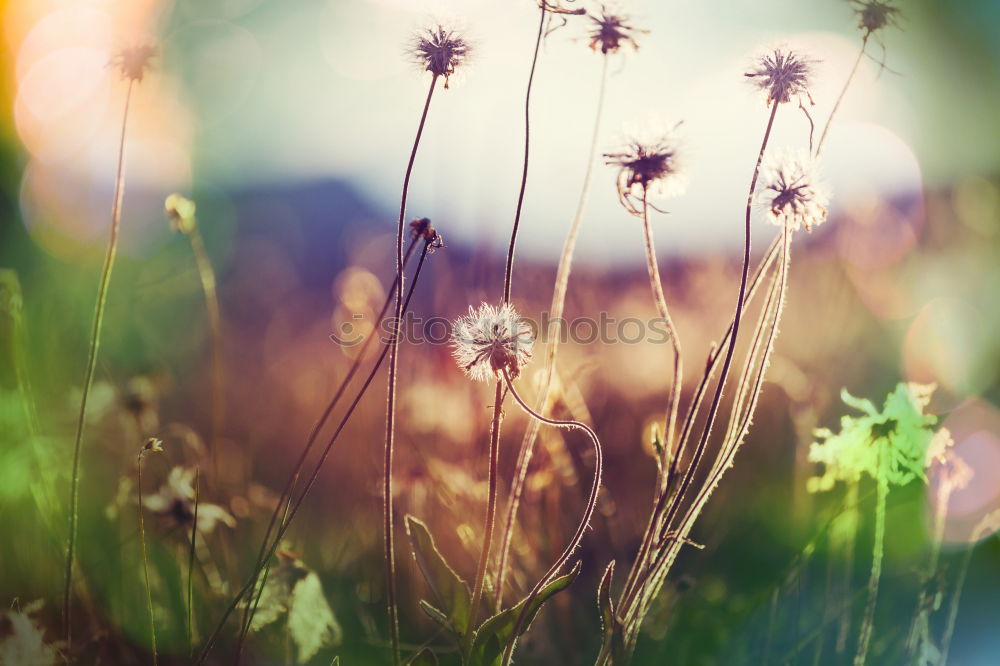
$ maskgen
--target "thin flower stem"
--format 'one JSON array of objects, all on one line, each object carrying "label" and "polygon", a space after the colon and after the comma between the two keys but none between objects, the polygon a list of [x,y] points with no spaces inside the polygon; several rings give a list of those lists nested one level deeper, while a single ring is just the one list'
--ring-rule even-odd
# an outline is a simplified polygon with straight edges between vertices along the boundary
[{"label": "thin flower stem", "polygon": [[978,524],[972,533],[970,542],[962,559],[952,596],[945,628],[942,634],[940,664],[948,664],[948,656],[957,621],[958,611],[963,590],[977,542],[993,531],[989,514],[985,519]]},{"label": "thin flower stem", "polygon": [[[660,318],[664,320],[670,338],[673,351],[673,382],[668,403],[665,425],[664,455],[673,449],[673,438],[682,381],[683,371],[680,340],[668,308],[658,266],[652,228],[650,222],[646,188],[644,188],[642,199],[642,215],[648,275],[653,296]],[[675,470],[675,463],[670,460],[670,468]],[[663,482],[669,479],[669,473]]]},{"label": "thin flower stem", "polygon": [[395,310],[389,347],[389,359],[383,480],[383,531],[385,566],[387,616],[391,641],[392,659],[394,666],[400,665],[398,613],[396,594],[393,511],[393,479],[392,475],[395,427],[395,406],[399,340],[399,330],[403,314],[403,290],[405,282],[404,267],[404,240],[406,207],[410,178],[438,77],[435,73],[432,77],[407,165],[403,182],[396,238],[396,261],[398,288],[396,292]]},{"label": "thin flower stem", "polygon": [[[589,148],[587,166],[576,210],[560,256],[550,310],[551,320],[555,323],[556,329],[550,332],[550,339],[547,347],[542,374],[542,382],[536,402],[535,410],[541,412],[545,410],[551,396],[555,372],[555,365],[561,332],[561,323],[576,242],[585,211],[590,189],[605,98],[606,85],[608,76],[608,56],[603,56],[601,74],[595,119]],[[511,541],[518,510],[540,425],[540,421],[530,420],[522,441],[511,489],[500,547],[494,610],[498,613],[501,609]]]},{"label": "thin flower stem", "polygon": [[664,521],[664,528],[668,529],[679,510],[685,495],[692,482],[705,451],[719,407],[732,362],[741,322],[747,288],[751,247],[751,217],[752,205],[761,164],[771,133],[779,103],[774,101],[772,107],[751,180],[746,206],[745,221],[745,238],[743,264],[740,286],[733,321],[733,327],[720,376],[707,416],[706,422],[697,446]]},{"label": "thin flower stem", "polygon": [[148,558],[144,526],[144,515],[142,501],[142,464],[145,448],[138,454],[137,473],[138,477],[137,482],[139,529],[146,598],[149,620],[149,627],[151,635],[152,666],[157,666],[158,661],[155,622],[149,574]]},{"label": "thin flower stem", "polygon": [[[298,512],[305,499],[317,480],[320,472],[335,444],[381,367],[389,351],[389,344],[385,343],[375,363],[330,437],[302,492],[287,511],[287,517],[282,520],[278,530],[262,558],[263,562],[269,562]],[[235,611],[243,597],[253,590],[264,566],[259,564],[251,574],[249,579],[233,598],[206,641],[195,663],[198,666],[204,663],[215,644],[230,615]],[[416,287],[425,260],[432,242],[428,240],[424,245],[404,302],[404,311],[407,309]]]},{"label": "thin flower stem", "polygon": [[505,368],[504,377],[509,391],[517,403],[530,417],[550,426],[582,430],[592,442],[595,455],[595,471],[585,510],[573,536],[561,555],[545,574],[535,585],[524,601],[504,650],[501,665],[506,666],[510,664],[514,646],[524,624],[528,610],[539,593],[558,573],[566,565],[581,542],[596,507],[600,488],[603,466],[603,453],[600,441],[593,429],[579,421],[550,419],[543,416],[531,408],[518,393],[515,388],[509,374]]},{"label": "thin flower stem", "polygon": [[868,654],[874,621],[874,614],[876,606],[884,551],[884,540],[887,496],[889,491],[889,483],[882,472],[877,480],[878,486],[875,520],[875,537],[873,549],[873,558],[867,590],[867,599],[861,623],[857,650],[854,660],[854,666],[864,666]]},{"label": "thin flower stem", "polygon": [[189,645],[189,656],[193,656],[194,651],[193,598],[193,584],[197,529],[200,499],[200,468],[196,468],[194,490],[195,490],[193,518],[190,547],[188,557],[187,600],[187,629]]},{"label": "thin flower stem", "polygon": [[865,53],[870,33],[864,35],[861,47],[856,60],[834,105],[826,122],[815,151],[815,156],[819,156],[822,151],[826,138],[832,124],[833,119],[839,108],[849,88],[862,60]]},{"label": "thin flower stem", "polygon": [[499,445],[499,437],[502,418],[502,410],[500,406],[503,400],[503,382],[499,380],[496,383],[489,454],[488,489],[487,511],[484,523],[484,532],[482,549],[474,583],[467,631],[463,639],[464,643],[463,652],[466,651],[473,637],[480,603],[481,602],[490,553],[495,522],[497,492]]},{"label": "thin flower stem", "polygon": [[98,289],[91,333],[89,352],[75,434],[71,482],[68,544],[66,553],[63,602],[63,614],[65,645],[67,652],[71,651],[72,641],[72,614],[71,602],[79,518],[79,496],[81,452],[87,405],[95,374],[107,294],[117,251],[124,186],[124,157],[127,123],[132,92],[135,81],[130,78],[126,93],[119,145],[116,176],[111,215],[111,229]]},{"label": "thin flower stem", "polygon": [[205,300],[207,316],[211,338],[212,407],[210,448],[213,473],[218,475],[218,447],[225,419],[225,386],[222,356],[222,325],[215,273],[198,227],[194,226],[189,236],[191,248],[195,259]]},{"label": "thin flower stem", "polygon": [[[319,418],[313,426],[293,471],[288,478],[273,512],[264,536],[254,568],[257,572],[263,568],[267,559],[268,547],[272,533],[276,525],[284,525],[292,495],[304,469],[309,455],[318,439],[319,434],[329,419],[364,360],[372,342],[377,338],[376,329],[373,329],[370,335],[365,339],[349,369]],[[393,281],[382,307],[375,320],[381,323],[391,303],[393,303],[398,285],[398,274]],[[409,259],[417,244],[417,237],[413,238],[404,258],[404,263],[408,263]]]},{"label": "thin flower stem", "polygon": [[524,153],[522,176],[506,262],[503,287],[503,303],[510,302],[510,297],[513,265],[516,241],[527,183],[529,163],[530,139],[530,104],[532,87],[546,20],[547,6],[545,2],[540,2],[540,19],[525,98],[524,112],[525,128]]}]

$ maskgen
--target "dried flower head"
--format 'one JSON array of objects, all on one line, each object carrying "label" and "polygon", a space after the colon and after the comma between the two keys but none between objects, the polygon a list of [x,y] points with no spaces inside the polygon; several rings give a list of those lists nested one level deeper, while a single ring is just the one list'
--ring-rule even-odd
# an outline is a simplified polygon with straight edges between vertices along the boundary
[{"label": "dried flower head", "polygon": [[140,450],[139,457],[141,458],[145,453],[160,452],[164,452],[162,440],[154,437],[149,437],[143,446]]},{"label": "dried flower head", "polygon": [[166,197],[164,205],[165,212],[170,223],[172,230],[186,235],[194,231],[196,224],[196,206],[194,202],[177,193],[173,193]]},{"label": "dried flower head", "polygon": [[773,102],[788,103],[793,99],[803,96],[809,97],[808,86],[813,62],[790,50],[784,50],[777,48],[759,57],[753,70],[745,74],[756,86],[767,94],[767,105]]},{"label": "dried flower head", "polygon": [[420,31],[414,36],[410,51],[411,55],[418,66],[437,77],[444,77],[446,89],[450,78],[467,60],[471,52],[471,48],[467,40],[455,29],[437,24]]},{"label": "dried flower head", "polygon": [[603,154],[607,165],[618,167],[617,186],[620,203],[633,215],[642,216],[642,209],[635,199],[663,198],[680,194],[686,184],[679,155],[679,143],[676,131],[679,123],[669,130],[655,129],[646,132],[644,137],[628,139],[618,151]]},{"label": "dried flower head", "polygon": [[147,44],[127,47],[118,52],[112,59],[111,64],[119,68],[122,78],[137,82],[141,82],[147,69],[151,66],[151,61],[158,53],[157,47]]},{"label": "dried flower head", "polygon": [[815,160],[806,152],[787,152],[776,154],[762,167],[760,185],[757,197],[759,203],[768,208],[767,218],[774,224],[795,231],[804,226],[807,230],[826,221],[829,194],[818,174]]},{"label": "dried flower head", "polygon": [[889,2],[885,2],[878,0],[851,0],[855,7],[855,11],[858,16],[858,27],[865,31],[865,37],[879,31],[891,24],[896,24],[900,10]]},{"label": "dried flower head", "polygon": [[634,50],[639,48],[634,36],[637,32],[646,32],[637,30],[629,23],[629,17],[619,12],[613,11],[602,4],[599,15],[587,14],[592,23],[590,33],[590,48],[596,51],[599,47],[601,54],[616,53],[623,43],[631,45]]},{"label": "dried flower head", "polygon": [[931,385],[907,384],[901,383],[886,399],[882,409],[878,410],[870,401],[853,397],[845,389],[841,394],[842,400],[849,406],[861,412],[862,416],[844,416],[841,420],[841,430],[836,434],[827,429],[817,430],[815,434],[819,440],[811,445],[808,456],[810,462],[824,464],[824,475],[808,479],[808,491],[813,492],[830,490],[837,481],[856,482],[864,475],[889,484],[902,486],[915,479],[925,480],[926,455],[934,434],[932,428],[937,421],[936,417],[922,412],[929,402],[935,387]]},{"label": "dried flower head", "polygon": [[[555,0],[555,2],[548,0],[539,0],[538,5],[540,8],[544,8],[549,14],[566,15],[582,15],[586,13],[586,10],[582,8],[577,8],[563,7],[560,0]],[[569,3],[575,2],[575,0],[565,0]]]},{"label": "dried flower head", "polygon": [[470,306],[468,315],[461,317],[454,322],[452,335],[453,355],[459,365],[472,380],[484,381],[502,377],[505,371],[512,379],[517,377],[531,358],[534,336],[531,326],[516,311],[509,303],[496,307],[484,303],[476,311]]},{"label": "dried flower head", "polygon": [[[164,517],[176,524],[190,527],[194,521],[196,493],[193,484],[196,472],[193,468],[174,467],[170,471],[164,484],[156,493],[142,497],[142,504],[148,510]],[[236,523],[232,515],[220,506],[199,500],[197,508],[197,531],[204,533],[211,533],[219,523],[234,528]]]}]

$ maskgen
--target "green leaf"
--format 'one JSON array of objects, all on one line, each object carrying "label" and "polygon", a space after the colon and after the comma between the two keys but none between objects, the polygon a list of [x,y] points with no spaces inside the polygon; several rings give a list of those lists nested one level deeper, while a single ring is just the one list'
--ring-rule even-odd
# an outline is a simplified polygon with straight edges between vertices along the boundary
[{"label": "green leaf", "polygon": [[408,662],[408,666],[438,666],[439,662],[435,654],[428,648],[423,648]]},{"label": "green leaf", "polygon": [[[469,629],[471,594],[467,584],[450,566],[438,550],[426,525],[422,521],[408,514],[405,519],[406,528],[411,541],[414,559],[435,595],[438,604],[443,607],[447,627],[460,636],[464,635]],[[420,606],[435,619],[439,619],[425,609],[423,601]],[[427,605],[431,609],[436,610],[433,606]]]},{"label": "green leaf", "polygon": [[615,617],[614,605],[611,595],[611,585],[615,562],[611,561],[607,567],[598,586],[597,595],[597,603],[601,619],[602,633],[602,646],[597,663],[602,663],[611,653],[617,628],[617,621]]},{"label": "green leaf", "polygon": [[451,630],[452,626],[448,616],[443,612],[435,607],[425,600],[420,600],[418,604],[420,608],[427,616],[447,629]]},{"label": "green leaf", "polygon": [[[517,604],[486,620],[477,630],[467,662],[471,666],[500,666],[504,647],[510,638],[522,608],[527,598]],[[568,587],[577,578],[582,564],[578,561],[571,572],[552,581],[541,590],[528,608],[518,636],[525,633],[542,605],[552,596]]]}]

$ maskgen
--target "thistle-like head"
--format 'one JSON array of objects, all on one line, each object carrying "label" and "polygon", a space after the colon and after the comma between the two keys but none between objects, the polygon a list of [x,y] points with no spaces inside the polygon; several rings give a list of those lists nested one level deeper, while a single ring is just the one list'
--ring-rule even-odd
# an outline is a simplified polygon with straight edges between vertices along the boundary
[{"label": "thistle-like head", "polygon": [[744,74],[752,83],[766,94],[768,106],[773,102],[786,103],[803,96],[808,97],[812,61],[791,50],[775,48],[757,58],[751,71]]},{"label": "thistle-like head", "polygon": [[414,36],[409,50],[413,59],[422,70],[429,72],[436,77],[443,77],[447,88],[451,76],[466,63],[472,50],[468,41],[458,30],[439,24],[419,30]]},{"label": "thistle-like head", "polygon": [[505,373],[513,379],[520,375],[521,369],[531,360],[534,337],[532,328],[509,303],[496,307],[485,303],[475,310],[470,306],[468,315],[461,317],[454,322],[452,337],[453,355],[460,368],[473,380],[485,381],[502,378]]},{"label": "thistle-like head", "polygon": [[616,53],[623,44],[630,45],[634,49],[638,49],[638,44],[635,39],[635,34],[646,31],[637,30],[631,25],[629,16],[601,5],[599,14],[587,14],[588,18],[591,22],[589,35],[591,40],[589,45],[592,50],[599,50],[603,54]]},{"label": "thistle-like head", "polygon": [[151,61],[158,53],[158,48],[150,44],[142,44],[142,45],[126,47],[119,51],[111,60],[111,64],[119,68],[122,78],[135,82],[142,82],[145,73],[151,66]]},{"label": "thistle-like head", "polygon": [[878,0],[853,0],[852,3],[855,7],[855,11],[858,17],[858,27],[865,32],[866,37],[881,30],[890,25],[895,25],[901,11],[889,2]]},{"label": "thistle-like head", "polygon": [[620,202],[631,214],[642,216],[642,208],[637,204],[636,199],[662,198],[680,194],[686,183],[680,158],[680,142],[676,131],[679,123],[668,129],[652,128],[640,136],[633,135],[614,152],[605,153],[606,165],[618,167],[617,188]]},{"label": "thistle-like head", "polygon": [[830,194],[819,176],[815,160],[803,152],[780,152],[769,158],[762,169],[757,198],[758,202],[767,208],[767,218],[773,223],[793,231],[803,227],[808,230],[826,221]]}]

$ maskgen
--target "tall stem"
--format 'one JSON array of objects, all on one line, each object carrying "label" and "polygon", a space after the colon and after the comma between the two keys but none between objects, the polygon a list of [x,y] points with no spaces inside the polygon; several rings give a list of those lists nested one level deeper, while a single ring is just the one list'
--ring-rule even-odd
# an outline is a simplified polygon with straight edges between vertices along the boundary
[{"label": "tall stem", "polygon": [[585,510],[573,536],[561,555],[545,574],[535,585],[524,601],[504,650],[501,662],[502,666],[507,666],[510,662],[515,642],[520,634],[529,610],[538,594],[558,573],[568,562],[581,541],[596,508],[601,482],[603,466],[603,453],[600,441],[593,429],[578,421],[549,419],[534,411],[517,392],[508,373],[504,369],[504,376],[508,389],[517,403],[530,417],[550,426],[582,430],[591,441],[595,455],[595,471]]},{"label": "tall stem", "polygon": [[[541,385],[535,405],[535,411],[543,412],[550,399],[555,372],[555,364],[561,334],[564,305],[576,242],[585,211],[590,189],[604,104],[608,70],[608,59],[606,55],[602,59],[602,68],[594,126],[588,152],[587,166],[576,209],[559,261],[550,309],[550,319],[555,325],[549,332],[549,342],[544,360]],[[510,546],[517,514],[540,425],[539,421],[531,419],[523,437],[511,488],[501,540],[495,596],[495,613],[501,610]]]},{"label": "tall stem", "polygon": [[708,412],[706,422],[694,454],[668,512],[664,525],[667,530],[680,508],[685,494],[692,482],[706,447],[718,410],[733,358],[744,306],[748,277],[751,248],[751,214],[753,200],[763,158],[770,137],[779,103],[774,101],[758,155],[750,184],[745,213],[745,240],[742,272],[740,285],[733,322],[733,328],[719,380]]},{"label": "tall stem", "polygon": [[64,632],[67,652],[72,647],[72,615],[71,602],[79,518],[80,459],[87,404],[95,373],[108,289],[116,255],[120,228],[121,207],[124,189],[124,157],[126,130],[132,91],[135,81],[130,79],[126,93],[117,161],[116,179],[111,212],[111,229],[100,280],[92,325],[89,351],[75,435],[71,482],[68,543],[65,562],[63,609]]},{"label": "tall stem", "polygon": [[386,598],[393,664],[400,664],[399,643],[398,611],[396,599],[393,518],[393,482],[392,474],[395,418],[396,381],[398,362],[399,331],[403,314],[404,263],[403,246],[406,206],[410,178],[438,76],[434,75],[431,80],[404,177],[396,237],[396,261],[398,286],[396,294],[395,311],[389,348],[389,360],[383,480],[383,534],[385,554]]},{"label": "tall stem", "polygon": [[211,419],[211,436],[210,443],[213,472],[218,475],[218,448],[225,417],[224,389],[225,391],[224,370],[222,362],[222,326],[220,309],[216,285],[216,277],[200,231],[196,225],[189,234],[189,238],[205,300],[206,310],[211,339],[212,412]]},{"label": "tall stem", "polygon": [[513,225],[508,249],[503,286],[503,303],[510,302],[511,282],[516,241],[526,188],[529,164],[530,138],[530,104],[532,87],[545,25],[547,7],[545,2],[540,2],[540,18],[525,98],[524,113],[525,134],[523,166],[522,175]]},{"label": "tall stem", "polygon": [[143,449],[138,456],[137,469],[137,489],[138,499],[139,531],[145,588],[151,638],[152,664],[157,666],[158,660],[154,612],[149,575],[148,558],[144,526],[144,515],[142,501],[142,465],[145,449]]},{"label": "tall stem", "polygon": [[[261,563],[270,561],[317,479],[337,440],[351,418],[358,405],[368,390],[388,354],[389,344],[385,343],[379,356],[327,442],[305,485],[303,490],[294,503],[290,502],[274,536],[261,558]],[[254,589],[264,564],[259,564],[252,572],[248,580],[232,599],[203,646],[195,663],[198,666],[204,663],[215,644],[230,615],[235,611],[243,597]],[[416,287],[431,242],[426,240],[404,302],[404,311],[407,309]],[[252,614],[242,626],[248,626],[252,618]]]},{"label": "tall stem", "polygon": [[[673,438],[683,374],[681,347],[678,334],[669,312],[659,271],[652,229],[649,218],[649,208],[647,198],[647,191],[644,187],[642,201],[642,215],[648,275],[653,296],[659,315],[665,322],[673,350],[673,383],[670,394],[665,422],[665,453],[673,450]],[[676,459],[670,462],[670,469],[675,469]]]},{"label": "tall stem", "polygon": [[859,53],[840,93],[837,98],[825,125],[815,151],[817,157],[821,152],[826,138],[832,124],[833,119],[839,108],[854,77],[864,56],[870,32],[863,37],[862,44]]},{"label": "tall stem", "polygon": [[488,566],[495,521],[498,476],[497,472],[499,452],[499,438],[502,415],[502,410],[496,407],[503,401],[503,382],[499,380],[496,383],[489,455],[488,488],[487,510],[484,525],[483,544],[474,584],[467,632],[464,639],[467,647],[473,636],[473,629],[476,625],[478,611],[483,592],[486,572]]},{"label": "tall stem", "polygon": [[867,599],[861,624],[857,650],[854,660],[854,666],[864,666],[869,649],[872,632],[884,551],[884,540],[887,496],[889,489],[888,481],[884,476],[886,463],[882,463],[877,483],[878,487],[875,521],[875,528],[872,565],[867,590]]}]

